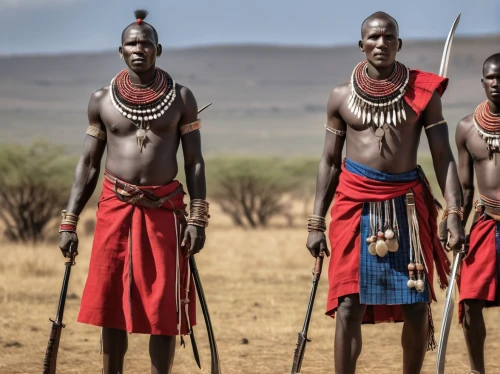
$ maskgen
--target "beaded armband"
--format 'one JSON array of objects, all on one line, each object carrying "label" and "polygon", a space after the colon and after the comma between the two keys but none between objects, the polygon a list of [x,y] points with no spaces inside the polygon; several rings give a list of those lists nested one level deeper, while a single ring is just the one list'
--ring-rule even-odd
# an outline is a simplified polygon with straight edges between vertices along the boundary
[{"label": "beaded armband", "polygon": [[447,123],[446,120],[442,120],[433,124],[428,125],[423,128],[426,130],[428,130],[433,127],[443,124]]},{"label": "beaded armband", "polygon": [[78,215],[71,213],[67,213],[64,209],[61,213],[62,217],[63,217],[59,228],[59,233],[64,232],[76,232],[77,224],[79,219]]},{"label": "beaded armband", "polygon": [[330,127],[326,124],[324,125],[326,130],[340,137],[344,137],[346,135],[346,131],[335,129],[331,127]]},{"label": "beaded armband", "polygon": [[201,120],[196,120],[196,121],[186,124],[182,125],[180,128],[181,136],[193,131],[198,130],[201,128]]},{"label": "beaded armband", "polygon": [[100,140],[105,140],[106,138],[106,132],[101,130],[95,126],[89,125],[87,129],[86,134],[91,136]]},{"label": "beaded armband", "polygon": [[307,221],[307,226],[308,232],[315,231],[319,231],[323,232],[326,231],[326,222],[324,217],[315,215],[309,215]]}]

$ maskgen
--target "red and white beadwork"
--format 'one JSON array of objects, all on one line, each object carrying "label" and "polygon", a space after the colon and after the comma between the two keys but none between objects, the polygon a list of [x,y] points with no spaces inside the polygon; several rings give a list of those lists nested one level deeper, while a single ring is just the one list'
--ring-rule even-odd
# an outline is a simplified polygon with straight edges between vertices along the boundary
[{"label": "red and white beadwork", "polygon": [[176,83],[166,72],[156,67],[155,78],[148,84],[139,86],[131,83],[129,73],[126,68],[111,80],[110,96],[112,104],[120,113],[131,121],[138,129],[136,133],[137,142],[141,152],[150,126],[150,122],[159,118],[165,113],[175,100],[176,96]]},{"label": "red and white beadwork", "polygon": [[477,107],[474,113],[473,118],[473,122],[476,129],[487,144],[487,148],[490,153],[500,153],[500,115],[496,115],[491,113],[489,107],[487,99]]},{"label": "red and white beadwork", "polygon": [[398,61],[395,62],[394,69],[388,79],[382,80],[376,80],[369,77],[367,72],[368,64],[367,60],[358,64],[353,71],[351,78],[351,95],[348,102],[348,108],[359,119],[361,118],[363,124],[373,122],[377,127],[381,127],[386,123],[396,125],[406,119],[406,115],[402,98],[406,92],[410,75],[409,69]]}]

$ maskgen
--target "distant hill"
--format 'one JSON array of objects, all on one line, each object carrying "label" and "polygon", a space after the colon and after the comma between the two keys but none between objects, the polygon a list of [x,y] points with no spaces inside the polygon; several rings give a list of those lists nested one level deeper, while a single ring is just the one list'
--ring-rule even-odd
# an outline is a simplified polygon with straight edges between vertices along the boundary
[{"label": "distant hill", "polygon": [[[179,82],[190,87],[197,97],[200,106],[212,101],[214,105],[201,116],[204,120],[203,137],[205,153],[223,153],[319,155],[323,146],[325,106],[328,95],[334,86],[347,80],[355,64],[364,57],[355,46],[326,48],[244,45],[240,46],[216,46],[199,48],[167,50],[159,60],[159,66],[165,69]],[[0,57],[0,142],[15,141],[27,142],[36,137],[44,137],[73,146],[79,152],[87,124],[86,111],[88,100],[92,92],[107,84],[116,73],[125,66],[116,53],[98,53],[81,55]],[[454,41],[448,75],[451,81],[443,100],[445,115],[453,130],[458,120],[471,112],[484,97],[480,82],[482,65],[486,57],[498,51],[500,35],[477,38],[459,38]],[[408,66],[434,72],[438,71],[444,42],[429,41],[405,42],[398,59]],[[422,149],[426,149],[428,143],[422,140]]]}]

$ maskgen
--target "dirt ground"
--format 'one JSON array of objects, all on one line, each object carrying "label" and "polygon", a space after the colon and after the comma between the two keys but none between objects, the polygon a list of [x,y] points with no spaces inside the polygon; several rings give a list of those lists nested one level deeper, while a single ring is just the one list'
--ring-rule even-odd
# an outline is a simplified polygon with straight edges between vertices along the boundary
[{"label": "dirt ground", "polygon": [[[310,272],[314,261],[305,248],[306,231],[302,226],[290,228],[278,225],[268,229],[252,230],[237,229],[213,210],[211,226],[207,230],[206,248],[196,257],[215,329],[223,374],[261,373],[278,374],[290,372],[297,332],[301,329],[311,286]],[[50,246],[27,247],[2,243],[0,247],[0,373],[40,373],[51,324],[47,318],[55,316],[64,269],[62,257],[56,245]],[[82,236],[76,265],[72,272],[64,321],[68,325],[63,331],[58,361],[58,373],[101,373],[101,358],[99,354],[99,328],[76,323],[76,317],[88,267],[92,238]],[[363,326],[363,350],[358,365],[358,373],[402,373],[400,338],[401,324]],[[312,340],[307,349],[302,369],[303,373],[334,373],[333,351],[334,321],[324,315],[327,289],[326,271],[320,285],[309,333]],[[186,349],[178,349],[174,366],[174,373],[210,373],[210,354],[202,314],[199,310],[198,325],[195,330],[201,354],[202,370],[197,369],[189,343]],[[455,314],[448,349],[446,373],[468,373],[468,359],[461,331]],[[497,357],[500,344],[499,309],[492,309],[485,312],[488,334],[486,353],[488,373],[500,373],[500,363]],[[149,373],[147,336],[130,335],[125,373]],[[437,334],[440,330],[442,307],[445,295],[439,292],[439,303],[432,305]],[[422,373],[435,373],[436,352],[428,352]],[[87,216],[92,216],[93,212],[86,211]]]}]

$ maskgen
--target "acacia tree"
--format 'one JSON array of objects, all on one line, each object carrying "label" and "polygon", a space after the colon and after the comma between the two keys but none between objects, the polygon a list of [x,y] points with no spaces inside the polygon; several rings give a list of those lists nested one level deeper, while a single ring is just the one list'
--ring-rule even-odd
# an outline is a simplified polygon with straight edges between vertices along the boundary
[{"label": "acacia tree", "polygon": [[208,167],[208,177],[210,196],[221,208],[224,213],[230,216],[234,224],[238,226],[249,226],[253,228],[268,225],[270,218],[277,216],[284,216],[291,222],[290,208],[289,203],[285,201],[284,196],[293,194],[304,182],[304,163],[287,162],[280,158],[221,157],[209,160]]},{"label": "acacia tree", "polygon": [[44,230],[50,220],[59,215],[67,200],[71,185],[76,158],[68,156],[63,147],[43,141],[36,141],[27,147],[19,145],[0,145],[0,218],[5,229],[4,235],[8,240],[17,242],[40,241],[44,239]]}]

